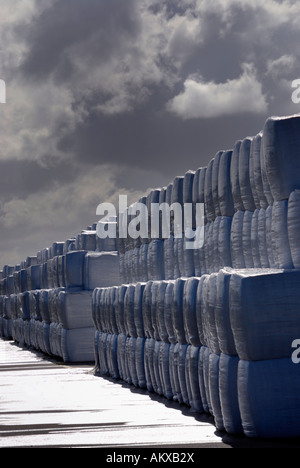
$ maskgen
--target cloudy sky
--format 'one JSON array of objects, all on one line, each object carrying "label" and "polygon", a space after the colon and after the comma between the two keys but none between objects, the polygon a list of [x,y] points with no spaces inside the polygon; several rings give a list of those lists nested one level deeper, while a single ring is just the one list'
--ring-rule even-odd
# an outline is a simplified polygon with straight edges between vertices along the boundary
[{"label": "cloudy sky", "polygon": [[118,194],[128,194],[129,201],[134,201],[151,188],[167,185],[175,176],[207,164],[219,150],[232,148],[236,140],[259,132],[268,116],[298,113],[300,109],[291,99],[293,80],[300,78],[300,2],[295,0],[127,0],[0,0],[0,78],[6,81],[7,103],[0,106],[0,265],[17,263],[56,241],[63,241],[97,220],[96,209],[99,203],[117,200]]}]

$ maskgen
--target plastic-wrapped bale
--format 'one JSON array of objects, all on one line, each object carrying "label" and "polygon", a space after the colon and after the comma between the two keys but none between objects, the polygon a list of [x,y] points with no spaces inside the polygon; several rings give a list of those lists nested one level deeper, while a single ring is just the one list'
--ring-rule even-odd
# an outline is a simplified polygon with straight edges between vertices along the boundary
[{"label": "plastic-wrapped bale", "polygon": [[162,393],[166,398],[170,400],[173,399],[173,394],[171,382],[170,371],[170,344],[166,342],[161,342],[160,345],[160,365],[161,377],[162,389]]},{"label": "plastic-wrapped bale", "polygon": [[176,336],[176,341],[181,344],[186,344],[187,342],[186,338],[184,324],[183,307],[183,303],[184,287],[187,280],[183,278],[179,278],[174,282],[173,295],[172,320],[174,329]]},{"label": "plastic-wrapped bale", "polygon": [[154,374],[153,359],[154,352],[155,340],[151,338],[146,338],[144,350],[144,361],[145,369],[146,387],[149,392],[151,392],[155,391],[156,385]]},{"label": "plastic-wrapped bale", "polygon": [[149,243],[148,250],[147,271],[148,269],[148,280],[164,280],[164,242],[159,239],[154,239]]},{"label": "plastic-wrapped bale", "polygon": [[90,327],[88,328],[80,328],[71,330],[62,328],[61,331],[61,356],[65,362],[89,362],[94,361],[94,348],[93,343],[95,331],[94,327]]},{"label": "plastic-wrapped bale", "polygon": [[68,239],[64,242],[63,253],[62,255],[64,255],[69,252],[75,250],[75,238],[71,238],[69,239]]},{"label": "plastic-wrapped bale", "polygon": [[[189,245],[190,242],[194,242],[194,237],[190,238],[185,236],[184,235],[182,239],[183,241],[182,245],[183,251],[183,255],[184,275],[182,276],[189,277],[195,276],[194,254],[193,248],[190,248]],[[189,235],[194,235],[194,233],[190,231]]]},{"label": "plastic-wrapped bale", "polygon": [[145,337],[149,339],[154,337],[154,332],[152,324],[151,310],[152,298],[152,287],[153,281],[148,281],[145,286],[143,294],[142,304],[142,308],[143,320]]},{"label": "plastic-wrapped bale", "polygon": [[64,244],[64,242],[54,242],[52,245],[51,250],[51,254],[53,258],[63,254]]},{"label": "plastic-wrapped bale", "polygon": [[139,281],[146,282],[148,281],[148,270],[147,266],[148,250],[149,244],[143,242],[139,249]]},{"label": "plastic-wrapped bale", "polygon": [[57,357],[62,358],[62,349],[61,345],[62,329],[62,325],[57,323],[58,322],[51,322],[50,327],[49,334],[49,338],[51,353],[52,355]]},{"label": "plastic-wrapped bale", "polygon": [[239,175],[239,158],[242,141],[238,140],[234,145],[232,154],[230,172],[230,177],[234,207],[234,211],[243,211],[244,209],[243,201],[242,201],[240,188]]},{"label": "plastic-wrapped bale", "polygon": [[185,335],[189,344],[196,347],[201,345],[198,332],[197,323],[196,308],[197,300],[197,291],[199,282],[199,278],[188,278],[184,285],[183,296],[183,319],[184,323]]},{"label": "plastic-wrapped bale", "polygon": [[264,186],[262,174],[262,163],[261,159],[262,149],[262,144],[263,132],[259,132],[252,140],[250,155],[250,164],[249,168],[250,172],[250,181],[252,189],[253,194],[256,193],[256,197],[257,209],[261,208],[266,209],[268,205],[268,201],[265,194],[264,190]]},{"label": "plastic-wrapped bale", "polygon": [[279,263],[278,261],[275,240],[273,237],[272,226],[272,216],[273,206],[271,205],[270,204],[266,210],[265,233],[266,231],[266,242],[267,250],[269,265],[272,268],[277,268],[279,267]]},{"label": "plastic-wrapped bale", "polygon": [[213,271],[214,260],[213,255],[214,252],[213,247],[213,235],[214,223],[215,222],[211,221],[205,225],[205,229],[204,233],[205,237],[204,251],[206,270],[207,273],[212,273]]},{"label": "plastic-wrapped bale", "polygon": [[205,341],[212,352],[216,354],[220,354],[220,350],[217,331],[216,322],[215,312],[217,295],[217,273],[213,273],[207,277],[203,285],[204,291],[204,306],[202,310],[202,324]]},{"label": "plastic-wrapped bale", "polygon": [[163,382],[162,371],[161,364],[162,366],[161,359],[161,348],[162,342],[155,340],[154,350],[153,361],[153,368],[155,377],[156,387],[155,392],[159,395],[163,395]]},{"label": "plastic-wrapped bale", "polygon": [[136,364],[136,345],[137,339],[133,337],[127,337],[126,342],[126,357],[128,369],[128,376],[127,381],[128,383],[133,385],[138,388],[138,378]]},{"label": "plastic-wrapped bale", "polygon": [[243,227],[244,211],[237,211],[233,217],[231,228],[231,251],[232,267],[240,269],[241,268],[245,268],[245,263],[243,249]]},{"label": "plastic-wrapped bale", "polygon": [[131,252],[131,262],[132,278],[132,282],[135,283],[139,281],[141,276],[140,273],[139,269],[140,265],[139,258],[140,247],[135,247]]},{"label": "plastic-wrapped bale", "polygon": [[186,219],[184,218],[185,227],[190,227],[191,229],[195,228],[195,220],[193,216],[193,210],[192,206],[193,200],[193,183],[195,175],[195,171],[190,170],[185,173],[183,183],[183,205],[184,215],[186,214],[185,211],[185,204],[189,204],[191,208],[191,213],[188,213],[188,220],[189,226],[186,225]]},{"label": "plastic-wrapped bale", "polygon": [[175,270],[176,278],[184,277],[186,276],[185,271],[185,266],[184,247],[185,249],[184,243],[184,239],[185,238],[182,237],[178,238],[174,238],[174,252]]},{"label": "plastic-wrapped bale", "polygon": [[118,367],[120,376],[120,380],[121,379],[125,381],[126,379],[126,358],[125,354],[126,348],[126,337],[127,336],[122,333],[118,333],[117,353]]},{"label": "plastic-wrapped bale", "polygon": [[178,376],[180,392],[178,396],[178,401],[187,405],[188,407],[190,404],[188,389],[188,382],[186,374],[186,361],[187,351],[190,345],[186,344],[179,344],[178,363]]},{"label": "plastic-wrapped bale", "polygon": [[270,438],[291,438],[300,436],[300,405],[299,401],[300,383],[299,367],[292,362],[291,357],[284,359],[275,359],[258,361],[254,362],[241,360],[238,366],[238,389],[240,409],[243,428],[245,435],[249,437]]},{"label": "plastic-wrapped bale", "polygon": [[253,265],[255,268],[259,268],[262,266],[261,263],[260,257],[259,242],[259,213],[260,209],[256,209],[253,214],[251,222],[251,247],[252,251]]},{"label": "plastic-wrapped bale", "polygon": [[153,204],[159,204],[160,192],[162,190],[157,188],[150,191],[150,192],[147,196],[146,201],[146,205],[148,212],[148,237],[150,240],[155,238],[159,238],[159,224],[158,226],[154,224],[152,226],[152,219],[153,209],[152,211]]},{"label": "plastic-wrapped bale", "polygon": [[30,268],[29,267],[37,264],[37,256],[29,256],[28,258],[27,256],[25,263],[26,261],[26,268]]},{"label": "plastic-wrapped bale", "polygon": [[210,349],[206,346],[202,346],[199,353],[198,368],[199,383],[201,399],[203,407],[204,412],[212,414],[212,409],[210,393],[209,388],[209,357],[211,353]]},{"label": "plastic-wrapped bale", "polygon": [[204,195],[205,207],[207,222],[212,222],[215,218],[216,217],[215,213],[213,197],[212,190],[212,174],[214,162],[214,158],[208,164],[205,176]]},{"label": "plastic-wrapped bale", "polygon": [[124,299],[124,316],[126,333],[127,335],[135,338],[137,337],[137,333],[134,316],[134,308],[135,294],[135,290],[136,286],[133,284],[129,284],[126,291]]},{"label": "plastic-wrapped bale", "polygon": [[246,210],[244,213],[243,219],[242,234],[242,242],[243,256],[246,269],[247,268],[253,268],[254,266],[251,237],[252,222],[253,212],[251,211]]},{"label": "plastic-wrapped bale", "polygon": [[219,163],[218,180],[218,200],[220,212],[219,215],[221,216],[232,217],[234,214],[234,206],[232,193],[230,179],[230,175],[232,154],[232,150],[229,150],[222,152]]},{"label": "plastic-wrapped bale", "polygon": [[88,290],[92,290],[99,286],[106,287],[117,285],[120,285],[119,258],[117,252],[109,252],[95,253],[87,253],[84,259],[84,289]]},{"label": "plastic-wrapped bale", "polygon": [[230,355],[237,355],[237,351],[236,348],[230,320],[230,307],[229,303],[230,281],[232,274],[235,271],[227,268],[219,270],[216,279],[216,289],[215,318],[215,323],[218,340],[218,345],[221,352]]},{"label": "plastic-wrapped bale", "polygon": [[173,211],[171,211],[171,234],[175,235],[183,233],[183,188],[184,176],[178,176],[174,178],[172,186],[171,204],[179,204],[181,209],[177,210],[180,216],[175,216]]},{"label": "plastic-wrapped bale", "polygon": [[292,269],[294,267],[291,255],[289,240],[288,235],[288,222],[287,218],[288,214],[288,200],[284,200],[282,201],[275,201],[273,205],[272,214],[272,238],[274,243],[276,256],[278,260],[278,268]]},{"label": "plastic-wrapped bale", "polygon": [[226,267],[232,267],[231,250],[231,235],[232,217],[222,216],[220,219],[219,227],[218,242],[218,248],[219,268]]},{"label": "plastic-wrapped bale", "polygon": [[300,247],[299,243],[300,221],[300,190],[296,190],[291,193],[289,198],[288,205],[288,236],[293,264],[296,269],[300,269]]},{"label": "plastic-wrapped bale", "polygon": [[119,332],[117,324],[115,309],[116,297],[118,286],[115,286],[111,287],[105,288],[105,304],[106,314],[105,312],[106,317],[107,329],[110,334],[115,334],[116,336]]},{"label": "plastic-wrapped bale", "polygon": [[250,179],[249,166],[250,168],[250,156],[251,146],[253,138],[252,137],[248,137],[243,140],[240,148],[239,159],[239,183],[242,202],[245,210],[248,211],[254,211],[256,207],[255,204],[251,188]]},{"label": "plastic-wrapped bale", "polygon": [[118,342],[118,335],[114,334],[108,334],[107,339],[107,357],[108,371],[110,376],[114,379],[119,379],[120,377],[119,369],[118,364],[117,348]]},{"label": "plastic-wrapped bale", "polygon": [[219,178],[220,162],[222,158],[224,151],[220,151],[215,155],[212,170],[212,195],[214,207],[215,218],[221,216],[220,202],[219,197]]},{"label": "plastic-wrapped bale", "polygon": [[120,334],[126,334],[125,317],[124,304],[126,291],[128,286],[126,285],[122,285],[117,288],[115,295],[115,314],[117,327]]},{"label": "plastic-wrapped bale", "polygon": [[232,434],[243,434],[243,430],[240,412],[238,396],[238,368],[239,360],[238,356],[232,356],[222,353],[221,352],[219,363],[219,392],[221,409],[224,427],[227,433]]},{"label": "plastic-wrapped bale", "polygon": [[199,338],[201,345],[205,345],[205,340],[202,323],[202,313],[204,305],[204,299],[203,290],[204,292],[203,284],[206,279],[208,276],[206,273],[199,278],[197,289],[196,298],[196,315],[197,329]]},{"label": "plastic-wrapped bale", "polygon": [[175,237],[171,236],[170,237],[164,240],[164,266],[165,278],[166,280],[170,280],[174,279],[174,238]]},{"label": "plastic-wrapped bale", "polygon": [[24,292],[28,291],[27,274],[27,269],[23,269],[18,272],[19,280],[19,288],[20,292]]},{"label": "plastic-wrapped bale", "polygon": [[175,281],[168,281],[167,288],[166,286],[164,297],[164,307],[163,305],[164,313],[164,322],[168,340],[171,344],[175,344],[176,342],[176,336],[174,328],[172,319],[173,297],[173,293],[174,285]]},{"label": "plastic-wrapped bale", "polygon": [[79,291],[77,292],[61,291],[58,296],[58,315],[59,321],[63,326],[63,328],[69,329],[80,328],[93,327],[92,312],[92,293],[89,291]]},{"label": "plastic-wrapped bale", "polygon": [[194,412],[203,413],[203,407],[201,399],[199,379],[198,370],[199,361],[200,347],[196,347],[191,345],[188,346],[186,363],[186,380],[188,381],[189,401],[190,406],[192,411]]},{"label": "plastic-wrapped bale", "polygon": [[[117,245],[117,239],[108,237],[102,238],[97,235],[96,236],[96,249],[99,253],[104,251],[108,252],[112,251],[116,251],[118,250]],[[113,222],[106,222],[108,223],[103,223],[106,224],[114,225],[117,223]]]},{"label": "plastic-wrapped bale", "polygon": [[300,188],[300,162],[299,158],[300,142],[300,119],[298,115],[283,117],[270,117],[265,123],[263,134],[263,146],[267,175],[273,197],[275,201],[283,200],[287,200],[291,192]]},{"label": "plastic-wrapped bale", "polygon": [[160,281],[153,281],[151,285],[151,321],[153,333],[152,336],[156,341],[160,340],[158,321],[158,310],[157,306],[159,287],[161,283]]},{"label": "plastic-wrapped bale", "polygon": [[193,218],[195,221],[196,209],[196,204],[199,203],[200,203],[199,198],[199,186],[200,180],[201,168],[199,168],[195,171],[193,179],[192,192],[193,213]]},{"label": "plastic-wrapped bale", "polygon": [[238,356],[245,360],[259,360],[291,357],[291,344],[296,336],[300,336],[299,309],[299,299],[300,272],[296,270],[287,271],[266,269],[256,271],[250,270],[233,273],[230,282],[230,320]]},{"label": "plastic-wrapped bale", "polygon": [[83,251],[76,251],[72,252],[68,252],[64,257],[64,270],[65,286],[66,288],[79,287],[83,288],[83,270],[84,260],[86,253]]},{"label": "plastic-wrapped bale", "polygon": [[220,399],[219,380],[219,366],[220,356],[212,352],[209,357],[209,391],[212,409],[212,412],[217,430],[224,431],[224,424],[222,411]]},{"label": "plastic-wrapped bale", "polygon": [[136,363],[136,368],[138,387],[144,389],[147,387],[144,360],[145,345],[146,339],[139,336],[136,340],[136,351],[135,355]]},{"label": "plastic-wrapped bale", "polygon": [[96,249],[96,231],[82,231],[81,233],[76,236],[76,240],[75,244],[76,250],[95,251]]},{"label": "plastic-wrapped bale", "polygon": [[162,342],[166,342],[167,343],[169,342],[168,335],[168,331],[166,326],[165,315],[165,298],[166,292],[168,285],[168,281],[161,281],[158,287],[157,296],[157,324],[159,337]]},{"label": "plastic-wrapped bale", "polygon": [[262,268],[269,268],[270,266],[267,244],[266,229],[266,209],[262,208],[257,211],[259,211],[258,216],[258,244],[259,252],[260,264]]},{"label": "plastic-wrapped bale", "polygon": [[54,260],[55,259],[51,258],[47,260],[47,282],[49,289],[55,288],[53,270],[53,266]]}]

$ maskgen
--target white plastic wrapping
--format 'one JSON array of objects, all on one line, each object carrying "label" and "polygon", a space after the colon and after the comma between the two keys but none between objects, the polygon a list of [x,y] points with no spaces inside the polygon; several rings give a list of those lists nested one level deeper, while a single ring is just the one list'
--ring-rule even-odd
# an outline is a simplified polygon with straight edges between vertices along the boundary
[{"label": "white plastic wrapping", "polygon": [[300,188],[300,162],[299,158],[300,140],[300,120],[299,115],[284,117],[272,117],[267,120],[264,127],[263,147],[264,153],[267,177],[269,182],[273,198],[277,201],[282,200],[287,200],[291,192]]},{"label": "white plastic wrapping", "polygon": [[234,206],[232,192],[231,187],[230,174],[231,168],[232,150],[228,150],[223,152],[222,153],[219,163],[218,182],[218,199],[220,211],[220,216],[232,217],[234,213]]},{"label": "white plastic wrapping", "polygon": [[197,292],[199,281],[199,279],[191,277],[192,278],[188,278],[184,285],[183,296],[183,318],[184,324],[185,334],[187,341],[190,345],[197,346],[201,345],[198,333],[197,322],[196,310],[197,298]]},{"label": "white plastic wrapping", "polygon": [[239,158],[242,141],[238,140],[234,145],[232,154],[230,171],[230,175],[232,194],[234,206],[235,211],[243,211],[244,207],[241,196],[239,177]]},{"label": "white plastic wrapping", "polygon": [[275,201],[273,205],[272,212],[272,236],[273,244],[279,268],[291,269],[293,266],[288,235],[287,217],[288,215],[288,203],[287,199],[282,201]]},{"label": "white plastic wrapping", "polygon": [[300,272],[295,270],[288,271],[267,269],[265,270],[238,272],[233,273],[230,282],[230,320],[239,359],[252,360],[285,358],[291,356],[291,345],[296,336],[300,336],[299,311],[299,298]]},{"label": "white plastic wrapping", "polygon": [[300,387],[299,370],[298,366],[294,364],[290,358],[285,359],[278,359],[264,360],[255,362],[240,360],[238,367],[238,391],[241,416],[244,433],[249,437],[266,438],[291,438],[300,436],[300,429],[299,425],[300,413],[299,397]]},{"label": "white plastic wrapping", "polygon": [[211,353],[209,357],[209,390],[212,409],[212,412],[217,430],[224,431],[224,424],[221,406],[220,400],[219,381],[219,366],[220,356],[216,354]]},{"label": "white plastic wrapping", "polygon": [[219,366],[219,381],[220,401],[222,416],[224,427],[227,433],[236,435],[239,434],[243,434],[243,430],[240,412],[238,396],[238,368],[239,360],[238,356],[231,356],[223,353],[220,355]]},{"label": "white plastic wrapping", "polygon": [[212,222],[215,218],[216,217],[215,213],[213,196],[212,191],[212,174],[214,162],[213,158],[208,164],[205,176],[204,193],[204,197],[206,212],[207,222]]},{"label": "white plastic wrapping", "polygon": [[215,316],[216,329],[218,340],[218,345],[221,352],[226,354],[233,355],[237,354],[235,343],[230,320],[230,305],[229,301],[230,285],[230,279],[234,270],[227,269],[223,269],[218,272],[216,280],[216,293]]},{"label": "white plastic wrapping", "polygon": [[294,267],[298,269],[300,268],[300,246],[299,242],[300,222],[300,190],[296,190],[291,193],[289,198],[288,205],[288,221],[287,219],[288,227],[288,237],[291,253],[291,255]]},{"label": "white plastic wrapping", "polygon": [[231,228],[231,250],[232,268],[245,268],[245,262],[243,250],[243,227],[244,211],[237,211],[233,217]]},{"label": "white plastic wrapping", "polygon": [[256,208],[251,188],[250,179],[249,166],[250,168],[250,151],[251,149],[252,137],[248,137],[243,140],[240,148],[239,159],[239,183],[242,202],[245,210],[252,211]]},{"label": "white plastic wrapping", "polygon": [[98,287],[107,287],[116,285],[120,285],[119,258],[117,252],[106,252],[98,253],[90,252],[86,254],[84,261],[84,282],[83,280],[84,289],[88,290],[92,290]]},{"label": "white plastic wrapping", "polygon": [[73,292],[61,291],[58,296],[58,315],[59,321],[65,329],[82,328],[87,328],[93,326],[92,314],[92,293],[89,291],[83,291]]},{"label": "white plastic wrapping", "polygon": [[215,218],[222,215],[221,214],[220,204],[219,197],[219,175],[220,161],[222,157],[224,151],[220,151],[215,155],[212,170],[212,195],[214,207],[214,210]]},{"label": "white plastic wrapping", "polygon": [[247,268],[253,268],[254,266],[253,256],[252,251],[252,242],[251,237],[253,212],[251,211],[246,210],[244,213],[243,219],[242,236],[242,246],[243,256],[246,269]]},{"label": "white plastic wrapping", "polygon": [[174,282],[173,295],[172,320],[177,342],[181,344],[185,344],[187,343],[186,339],[184,326],[183,309],[183,299],[184,287],[187,279],[179,278]]}]

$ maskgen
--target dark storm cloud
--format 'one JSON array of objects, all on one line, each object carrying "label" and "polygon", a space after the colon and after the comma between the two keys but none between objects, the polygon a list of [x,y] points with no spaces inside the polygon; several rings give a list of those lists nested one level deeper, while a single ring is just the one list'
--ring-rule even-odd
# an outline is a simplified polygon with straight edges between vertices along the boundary
[{"label": "dark storm cloud", "polygon": [[[46,10],[29,25],[25,29],[25,34],[30,50],[23,63],[22,70],[29,77],[42,80],[48,78],[53,72],[57,81],[72,81],[74,70],[71,56],[84,54],[85,58],[89,60],[91,65],[94,61],[102,63],[108,60],[115,51],[120,49],[128,38],[134,37],[138,29],[135,14],[135,2],[131,0],[89,0],[85,1],[79,0],[58,0],[51,8]],[[87,75],[90,70],[86,70]]]},{"label": "dark storm cloud", "polygon": [[97,115],[91,115],[85,125],[81,126],[73,133],[60,142],[60,150],[71,149],[79,161],[84,154],[84,160],[90,164],[103,163],[107,160],[116,163],[164,172],[166,179],[185,172],[190,168],[195,169],[201,166],[205,166],[215,155],[219,149],[230,149],[241,135],[246,137],[249,132],[255,134],[260,131],[264,121],[264,116],[260,119],[255,116],[234,117],[226,119],[201,120],[195,119],[188,121],[184,121],[166,113],[159,113],[142,111],[132,114],[104,118]]},{"label": "dark storm cloud", "polygon": [[[151,186],[166,185],[174,176],[207,164],[219,150],[232,148],[236,140],[259,132],[269,114],[281,115],[300,111],[291,101],[291,81],[300,77],[299,28],[297,23],[300,13],[299,2],[267,0],[238,1],[232,0],[80,0],[16,0],[1,0],[10,16],[4,24],[7,39],[4,78],[8,77],[8,103],[2,108],[0,136],[7,139],[0,152],[0,219],[2,236],[0,251],[25,256],[51,241],[62,240],[74,229],[84,228],[88,220],[94,221],[96,204],[126,189],[134,198]],[[7,241],[11,229],[17,248]]]},{"label": "dark storm cloud", "polygon": [[36,192],[40,192],[54,188],[57,184],[61,184],[73,179],[76,174],[76,170],[75,167],[63,162],[59,162],[51,167],[42,166],[39,162],[27,160],[0,160],[0,201],[6,201],[15,198],[22,198]]}]

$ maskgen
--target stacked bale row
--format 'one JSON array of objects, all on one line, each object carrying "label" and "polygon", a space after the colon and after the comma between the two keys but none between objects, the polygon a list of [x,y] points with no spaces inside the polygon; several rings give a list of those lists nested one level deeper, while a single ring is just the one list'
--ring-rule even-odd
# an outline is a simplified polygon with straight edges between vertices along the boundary
[{"label": "stacked bale row", "polygon": [[[183,176],[177,177],[167,187],[153,190],[138,202],[145,204],[148,210],[148,237],[119,239],[121,278],[124,283],[140,281],[170,279],[200,275],[215,272],[225,266],[236,268],[299,268],[300,258],[297,236],[299,196],[299,169],[297,165],[297,128],[299,117],[285,119],[270,119],[266,122],[265,129],[254,137],[248,137],[235,143],[233,150],[218,152],[208,165],[195,171],[189,171]],[[170,236],[164,238],[161,224],[155,239],[151,235],[151,203],[181,204],[184,218],[185,214],[184,204],[191,203],[193,212],[192,225],[204,230],[204,245],[197,249],[186,249],[187,233],[182,228],[182,235],[176,238],[171,215]],[[195,225],[195,206],[204,202],[205,210],[204,226]],[[273,149],[279,147],[282,153],[289,152],[289,157],[285,158]],[[291,138],[285,137],[288,132],[293,133]],[[275,141],[269,141],[273,132]],[[128,226],[131,218],[127,215]],[[277,134],[281,135],[281,142]]]},{"label": "stacked bale row", "polygon": [[235,434],[243,433],[251,437],[289,437],[300,436],[299,414],[300,410],[298,395],[300,380],[298,369],[291,359],[293,341],[300,337],[299,304],[299,242],[297,238],[300,215],[300,165],[297,158],[300,147],[300,116],[289,118],[267,120],[263,131],[253,138],[247,138],[236,143],[232,151],[221,151],[206,167],[177,178],[166,188],[154,190],[141,202],[149,206],[152,201],[180,202],[183,206],[184,202],[203,203],[205,207],[205,238],[203,248],[188,252],[185,248],[185,237],[175,238],[172,218],[170,238],[163,239],[161,225],[158,238],[151,238],[151,229],[145,238],[119,240],[121,278],[124,284],[118,288],[97,288],[93,294],[93,315],[96,328],[95,353],[99,372],[121,379],[191,406],[196,411],[212,413],[217,428]]},{"label": "stacked bale row", "polygon": [[193,411],[210,413],[214,418],[217,429],[233,434],[245,434],[250,437],[300,437],[299,417],[300,413],[298,394],[300,387],[299,370],[291,360],[291,344],[296,336],[300,336],[300,323],[298,313],[300,294],[300,275],[298,271],[291,271],[264,269],[258,270],[236,270],[227,268],[209,275],[165,281],[152,281],[107,288],[96,288],[93,293],[93,317],[96,329],[95,342],[96,368],[101,375],[108,375],[191,407]]},{"label": "stacked bale row", "polygon": [[[41,351],[49,355],[58,357],[70,362],[94,361],[94,348],[93,344],[95,331],[92,315],[92,293],[94,288],[99,285],[108,286],[120,283],[119,276],[119,262],[117,250],[110,251],[112,244],[110,238],[106,244],[102,241],[102,252],[86,250],[92,247],[92,239],[96,239],[96,231],[86,230],[81,233],[74,239],[69,239],[64,243],[54,243],[51,247],[38,252],[37,257],[28,259],[25,264],[15,267],[5,266],[0,283],[1,292],[0,307],[0,332],[2,337],[12,339],[21,346],[27,346]],[[77,247],[85,247],[85,250],[77,250]]]}]

